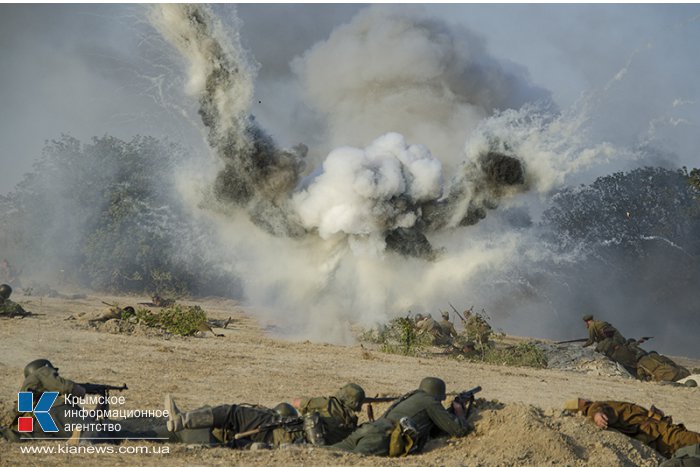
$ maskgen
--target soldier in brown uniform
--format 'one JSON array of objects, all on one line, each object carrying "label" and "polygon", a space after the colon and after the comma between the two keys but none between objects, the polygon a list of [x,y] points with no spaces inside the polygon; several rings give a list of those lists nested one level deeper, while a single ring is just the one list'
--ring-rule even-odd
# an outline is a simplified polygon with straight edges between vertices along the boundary
[{"label": "soldier in brown uniform", "polygon": [[[616,344],[620,345],[625,344],[626,340],[617,329],[607,322],[593,319],[593,315],[588,314],[582,317],[585,323],[589,333],[589,339],[584,343],[583,347],[589,346],[595,343],[598,344],[607,340],[610,339]],[[598,352],[598,347],[596,349]]]},{"label": "soldier in brown uniform", "polygon": [[457,338],[458,334],[452,322],[449,321],[449,313],[445,311],[441,312],[442,320],[438,322],[438,324],[442,331],[442,333],[446,340],[451,342],[453,338]]},{"label": "soldier in brown uniform", "polygon": [[666,457],[672,456],[675,451],[682,447],[700,443],[700,433],[687,430],[683,424],[673,424],[672,418],[653,406],[649,409],[629,402],[613,401],[602,401],[595,402],[584,399],[575,399],[566,403],[565,410],[579,412],[590,419],[601,429],[611,428],[640,441],[655,449]]}]

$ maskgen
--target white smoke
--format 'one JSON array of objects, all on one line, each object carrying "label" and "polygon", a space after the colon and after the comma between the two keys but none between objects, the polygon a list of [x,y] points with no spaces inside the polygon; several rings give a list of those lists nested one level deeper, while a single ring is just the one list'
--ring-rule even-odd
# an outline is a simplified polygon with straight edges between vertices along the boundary
[{"label": "white smoke", "polygon": [[200,214],[219,227],[219,255],[243,281],[248,302],[261,316],[274,318],[286,335],[344,342],[351,340],[348,323],[372,324],[407,311],[434,311],[448,302],[467,303],[477,297],[474,279],[486,272],[505,269],[521,255],[542,256],[549,254],[530,241],[528,233],[505,228],[502,216],[477,223],[499,205],[518,205],[518,194],[532,187],[542,194],[563,183],[568,175],[608,155],[609,146],[588,147],[585,142],[585,113],[556,114],[543,107],[522,105],[543,95],[523,78],[508,74],[486,53],[482,42],[464,30],[455,32],[439,21],[425,18],[415,12],[371,6],[295,62],[295,68],[305,81],[308,103],[328,116],[328,145],[341,145],[329,151],[321,164],[303,178],[298,161],[305,151],[280,151],[249,114],[254,66],[241,47],[235,31],[223,31],[206,6],[162,5],[154,9],[153,22],[189,61],[191,89],[200,100],[202,120],[209,130],[209,143],[225,165],[200,205],[210,209]]}]

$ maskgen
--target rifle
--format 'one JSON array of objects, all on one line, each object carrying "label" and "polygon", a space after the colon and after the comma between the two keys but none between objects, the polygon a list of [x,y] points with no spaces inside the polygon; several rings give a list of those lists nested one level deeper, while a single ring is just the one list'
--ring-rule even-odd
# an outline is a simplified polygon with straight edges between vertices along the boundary
[{"label": "rifle", "polygon": [[363,404],[367,404],[367,414],[369,421],[374,421],[374,413],[372,403],[379,403],[392,402],[397,400],[402,396],[389,396],[385,397],[366,397],[363,402]]},{"label": "rifle", "polygon": [[128,389],[127,385],[117,386],[108,385],[93,383],[76,383],[84,388],[87,394],[92,394],[104,396],[102,402],[98,404],[96,408],[97,410],[108,411],[109,409],[109,405],[108,398],[110,390],[115,390],[120,391]]},{"label": "rifle", "polygon": [[243,432],[236,433],[233,438],[236,440],[254,435],[258,433],[271,430],[277,428],[282,427],[291,432],[294,431],[303,431],[304,417],[287,417],[279,420],[263,424],[254,429]]},{"label": "rifle", "polygon": [[[454,399],[455,402],[459,402],[465,409],[465,420],[469,417],[475,398],[475,394],[482,390],[481,386],[477,386],[473,388],[456,394],[456,396]],[[455,393],[447,393],[450,395],[454,395]]]},{"label": "rifle", "polygon": [[465,319],[457,310],[449,301],[448,303],[452,309],[461,320],[462,322],[466,324],[466,320]]},{"label": "rifle", "polygon": [[584,342],[588,341],[588,338],[579,338],[581,339],[576,339],[561,341],[556,342],[553,344],[563,344],[567,343]]}]

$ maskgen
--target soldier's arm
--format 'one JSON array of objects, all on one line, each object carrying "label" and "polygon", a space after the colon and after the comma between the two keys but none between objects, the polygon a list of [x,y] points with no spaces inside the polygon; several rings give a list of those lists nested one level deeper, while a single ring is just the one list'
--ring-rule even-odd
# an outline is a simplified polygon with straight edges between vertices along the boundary
[{"label": "soldier's arm", "polygon": [[451,414],[444,408],[440,402],[435,400],[430,403],[426,409],[428,415],[435,425],[441,430],[451,436],[455,436],[459,437],[468,435],[468,427],[465,419]]},{"label": "soldier's arm", "polygon": [[34,374],[40,382],[45,391],[56,391],[62,394],[72,394],[81,397],[85,395],[85,389],[80,385],[71,380],[65,379],[58,375],[54,374],[52,369],[46,367],[36,370]]},{"label": "soldier's arm", "polygon": [[610,427],[614,428],[618,421],[618,415],[612,406],[604,402],[593,402],[587,412],[587,417],[591,419],[597,426],[604,429]]}]

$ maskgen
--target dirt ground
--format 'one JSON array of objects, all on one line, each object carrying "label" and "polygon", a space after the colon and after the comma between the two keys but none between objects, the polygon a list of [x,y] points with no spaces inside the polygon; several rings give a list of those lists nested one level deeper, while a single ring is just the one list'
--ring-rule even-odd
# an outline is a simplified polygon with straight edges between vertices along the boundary
[{"label": "dirt ground", "polygon": [[[234,318],[227,329],[216,329],[225,336],[171,337],[136,332],[131,334],[99,332],[80,319],[69,320],[70,315],[97,315],[108,308],[101,301],[114,302],[124,306],[150,300],[146,297],[87,296],[83,298],[14,297],[24,308],[45,315],[23,319],[0,320],[0,410],[7,412],[16,406],[16,393],[22,382],[24,365],[35,358],[49,358],[67,379],[129,386],[124,409],[162,409],[165,393],[174,394],[181,408],[192,409],[207,404],[247,402],[269,406],[301,396],[331,395],[347,381],[361,384],[369,395],[398,395],[414,389],[425,375],[443,378],[451,392],[482,385],[478,410],[474,418],[475,432],[460,440],[433,440],[425,453],[401,459],[364,457],[308,447],[242,452],[225,448],[207,448],[173,444],[167,446],[169,451],[145,454],[113,453],[109,454],[81,453],[26,454],[20,451],[20,445],[0,440],[0,465],[184,465],[193,466],[226,465],[267,466],[271,465],[450,466],[527,466],[531,465],[656,466],[664,459],[653,450],[616,432],[602,431],[583,418],[562,413],[561,406],[570,398],[584,397],[596,400],[626,400],[646,406],[655,405],[692,430],[700,431],[700,388],[677,387],[655,383],[645,383],[619,376],[595,375],[563,370],[497,366],[461,361],[448,356],[410,357],[386,354],[359,344],[347,347],[307,342],[290,342],[270,337],[265,331],[276,324],[256,321],[254,310],[247,310],[228,300],[210,299],[181,303],[200,305],[212,319]],[[154,450],[162,445],[134,440],[125,445]],[[700,361],[673,357],[690,368],[700,367]],[[381,413],[386,405],[375,404],[375,413]],[[56,446],[60,442],[40,442],[36,445]]]}]

